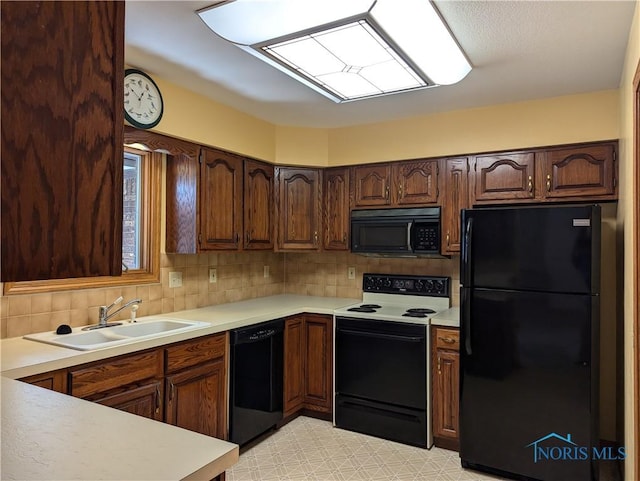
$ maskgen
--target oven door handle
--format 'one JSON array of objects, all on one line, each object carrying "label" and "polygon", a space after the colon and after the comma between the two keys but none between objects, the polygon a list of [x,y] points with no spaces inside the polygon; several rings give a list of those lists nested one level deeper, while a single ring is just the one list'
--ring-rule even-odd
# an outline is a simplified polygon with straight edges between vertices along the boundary
[{"label": "oven door handle", "polygon": [[337,332],[352,335],[384,339],[397,341],[406,342],[416,343],[424,341],[426,337],[420,336],[407,336],[373,332],[368,332],[356,330],[346,329],[337,328]]}]

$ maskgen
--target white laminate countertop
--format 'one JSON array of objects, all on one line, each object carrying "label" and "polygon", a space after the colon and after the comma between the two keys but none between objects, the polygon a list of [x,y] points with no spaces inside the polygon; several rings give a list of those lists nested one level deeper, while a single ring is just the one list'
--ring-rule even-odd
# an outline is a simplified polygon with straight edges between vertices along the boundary
[{"label": "white laminate countertop", "polygon": [[[89,351],[80,351],[19,338],[3,339],[0,344],[1,360],[0,370],[3,376],[15,379],[73,366],[193,338],[305,312],[323,314],[332,314],[335,309],[360,302],[360,299],[305,296],[285,294],[170,313],[153,317],[203,321],[209,324],[201,328],[185,332],[127,344]],[[138,320],[142,322],[146,319],[142,317]]]},{"label": "white laminate countertop", "polygon": [[2,399],[1,413],[2,441],[1,471],[3,480],[210,480],[237,463],[240,448],[234,444],[58,393],[3,377],[1,381]]},{"label": "white laminate countertop", "polygon": [[460,326],[460,307],[452,307],[448,309],[440,312],[431,318],[431,325],[450,327],[456,327],[456,328]]}]

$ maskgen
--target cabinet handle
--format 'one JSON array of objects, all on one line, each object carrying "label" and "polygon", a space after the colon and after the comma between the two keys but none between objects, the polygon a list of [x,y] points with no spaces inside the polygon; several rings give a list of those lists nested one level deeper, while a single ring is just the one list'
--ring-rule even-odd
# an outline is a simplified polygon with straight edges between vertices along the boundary
[{"label": "cabinet handle", "polygon": [[398,198],[400,199],[402,198],[403,190],[402,184],[401,183],[398,189]]},{"label": "cabinet handle", "polygon": [[249,232],[246,232],[246,244],[249,244],[250,242],[250,236]]},{"label": "cabinet handle", "polygon": [[160,412],[160,391],[159,386],[156,386],[156,397],[155,410],[156,414]]},{"label": "cabinet handle", "polygon": [[446,236],[446,242],[447,246],[450,246],[450,233],[448,232]]},{"label": "cabinet handle", "polygon": [[445,343],[449,344],[453,344],[457,341],[455,339],[448,337],[439,337],[437,338]]},{"label": "cabinet handle", "polygon": [[437,370],[438,374],[441,374],[441,358],[438,354],[437,359]]},{"label": "cabinet handle", "polygon": [[533,191],[533,187],[532,176],[528,176],[528,190],[531,194]]},{"label": "cabinet handle", "polygon": [[549,174],[547,174],[546,178],[546,182],[547,192],[550,192],[551,188],[551,175]]},{"label": "cabinet handle", "polygon": [[317,245],[318,243],[318,233],[316,230],[314,233],[314,245]]},{"label": "cabinet handle", "polygon": [[389,186],[387,185],[385,189],[385,195],[386,199],[389,199],[389,195],[390,189],[389,191]]},{"label": "cabinet handle", "polygon": [[172,383],[171,382],[170,389],[169,402],[170,404],[173,400],[174,396],[175,385]]}]

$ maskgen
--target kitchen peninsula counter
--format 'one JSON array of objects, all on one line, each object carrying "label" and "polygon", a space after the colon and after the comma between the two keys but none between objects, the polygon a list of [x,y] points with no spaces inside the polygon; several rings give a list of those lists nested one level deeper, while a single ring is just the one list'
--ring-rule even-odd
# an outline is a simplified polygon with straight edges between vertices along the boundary
[{"label": "kitchen peninsula counter", "polygon": [[211,480],[238,462],[239,450],[237,445],[148,419],[14,380],[3,378],[1,382],[2,396],[2,455],[1,468],[3,480],[96,480],[101,479],[124,480]]}]

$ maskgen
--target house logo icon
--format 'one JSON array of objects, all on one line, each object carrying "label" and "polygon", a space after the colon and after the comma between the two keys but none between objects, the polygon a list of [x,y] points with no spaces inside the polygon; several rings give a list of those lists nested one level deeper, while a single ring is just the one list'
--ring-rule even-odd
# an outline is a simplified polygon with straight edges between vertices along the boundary
[{"label": "house logo icon", "polygon": [[[566,457],[570,452],[580,451],[579,446],[571,440],[571,434],[568,434],[564,437],[554,432],[552,432],[534,441],[525,447],[532,447],[534,452],[534,463],[537,463],[541,459],[567,459]],[[545,442],[553,440],[557,440],[564,445],[562,446],[544,446]]]}]

